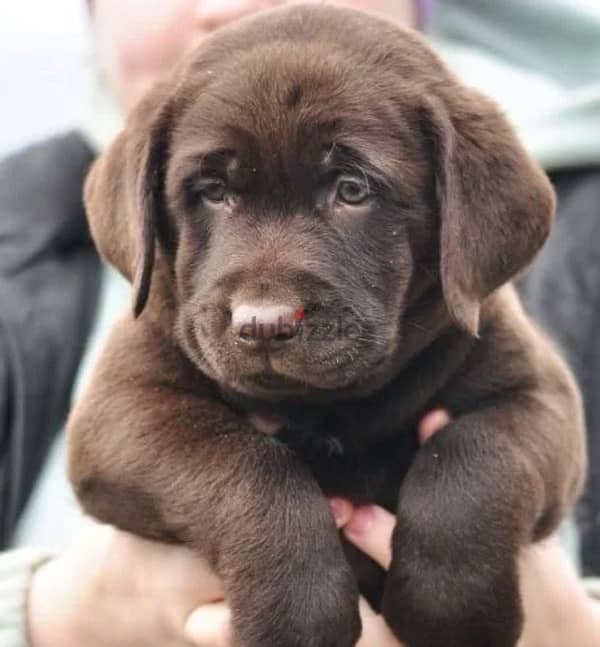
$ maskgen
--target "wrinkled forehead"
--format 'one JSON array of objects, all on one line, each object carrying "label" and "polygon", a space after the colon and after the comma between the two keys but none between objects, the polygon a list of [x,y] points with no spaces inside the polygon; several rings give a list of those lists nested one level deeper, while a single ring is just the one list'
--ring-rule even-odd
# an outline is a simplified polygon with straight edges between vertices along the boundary
[{"label": "wrinkled forehead", "polygon": [[342,165],[353,164],[392,181],[402,175],[408,185],[415,185],[423,173],[424,149],[417,122],[414,92],[403,88],[399,79],[373,69],[357,69],[331,53],[296,49],[292,46],[281,45],[276,48],[268,47],[207,70],[198,64],[193,72],[198,78],[186,88],[186,106],[175,127],[172,150],[180,165],[197,164],[198,159],[206,160],[223,153],[241,163],[271,174],[313,167],[321,164]]}]

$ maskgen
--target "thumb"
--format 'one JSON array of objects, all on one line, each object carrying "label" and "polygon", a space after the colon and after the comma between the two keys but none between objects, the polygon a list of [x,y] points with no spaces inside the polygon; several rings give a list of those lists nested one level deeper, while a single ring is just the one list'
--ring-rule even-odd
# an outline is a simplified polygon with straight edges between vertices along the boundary
[{"label": "thumb", "polygon": [[190,613],[185,623],[184,630],[184,637],[197,647],[228,647],[230,643],[230,624],[231,614],[230,609],[225,602],[217,602],[201,606]]},{"label": "thumb", "polygon": [[358,548],[373,559],[381,566],[387,570],[391,561],[391,542],[392,534],[395,524],[395,517],[379,506],[370,505],[356,508],[344,529],[345,537]]}]

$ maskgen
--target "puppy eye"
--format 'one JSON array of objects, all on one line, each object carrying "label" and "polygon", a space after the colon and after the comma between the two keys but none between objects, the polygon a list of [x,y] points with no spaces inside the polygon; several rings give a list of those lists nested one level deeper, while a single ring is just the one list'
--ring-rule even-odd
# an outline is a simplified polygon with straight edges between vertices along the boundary
[{"label": "puppy eye", "polygon": [[363,203],[371,195],[368,182],[364,179],[348,176],[342,176],[338,179],[336,191],[336,200],[351,205],[358,205]]},{"label": "puppy eye", "polygon": [[203,181],[200,187],[200,192],[203,198],[211,202],[218,203],[224,201],[226,192],[225,184],[222,180],[214,179]]}]

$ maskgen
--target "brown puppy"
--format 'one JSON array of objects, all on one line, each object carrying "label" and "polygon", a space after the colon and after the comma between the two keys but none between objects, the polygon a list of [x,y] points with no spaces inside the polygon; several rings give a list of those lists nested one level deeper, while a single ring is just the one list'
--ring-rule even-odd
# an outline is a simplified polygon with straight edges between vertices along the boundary
[{"label": "brown puppy", "polygon": [[[582,417],[578,395],[566,368],[546,340],[528,322],[508,281],[531,260],[549,233],[554,197],[546,177],[527,155],[495,104],[457,82],[419,36],[379,19],[345,9],[312,5],[281,9],[241,21],[206,40],[171,79],[156,87],[131,115],[123,132],[94,166],[85,189],[93,235],[102,254],[134,283],[135,316],[125,315],[114,330],[91,384],[70,420],[71,478],[86,510],[102,520],[147,537],[185,543],[205,555],[224,582],[233,611],[234,645],[249,647],[351,647],[359,635],[356,576],[360,587],[409,647],[508,647],[516,644],[522,623],[516,564],[520,548],[552,531],[577,494],[583,471]],[[389,575],[340,542],[322,492],[380,503],[398,514]],[[447,407],[454,421],[417,451],[414,424],[430,407]]]}]

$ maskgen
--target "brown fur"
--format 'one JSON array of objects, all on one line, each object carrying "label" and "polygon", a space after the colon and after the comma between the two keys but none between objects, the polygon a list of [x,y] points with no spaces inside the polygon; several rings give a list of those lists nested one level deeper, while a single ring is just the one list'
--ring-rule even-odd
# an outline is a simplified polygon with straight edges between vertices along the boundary
[{"label": "brown fur", "polygon": [[[83,507],[101,520],[149,537],[187,544],[205,556],[222,579],[233,610],[234,644],[246,647],[351,647],[358,638],[357,586],[384,615],[399,638],[412,647],[507,647],[516,645],[522,622],[516,566],[520,548],[552,531],[579,492],[584,462],[581,407],[573,379],[551,346],[526,318],[508,281],[529,263],[548,235],[555,203],[547,178],[525,152],[495,104],[455,80],[420,37],[384,21],[349,10],[313,5],[281,9],[242,21],[210,36],[170,79],[155,87],[133,112],[121,134],[93,168],[86,186],[86,202],[94,238],[103,255],[134,283],[134,318],[128,313],[116,324],[93,379],[70,419],[70,474]],[[307,307],[305,325],[326,334],[299,337],[267,355],[240,349],[229,329],[232,300],[263,298]],[[339,540],[323,493],[379,503],[398,514],[389,574]],[[448,408],[454,421],[418,450],[415,424],[432,407]],[[364,203],[352,206],[338,199],[336,175],[367,178],[371,194]],[[250,425],[248,413],[274,414],[284,427],[276,437],[259,433]],[[210,202],[203,193],[206,177],[218,178],[227,184],[227,199]],[[351,338],[328,333],[338,318],[359,333]]]}]

